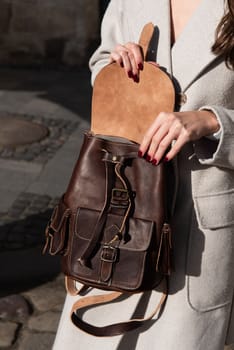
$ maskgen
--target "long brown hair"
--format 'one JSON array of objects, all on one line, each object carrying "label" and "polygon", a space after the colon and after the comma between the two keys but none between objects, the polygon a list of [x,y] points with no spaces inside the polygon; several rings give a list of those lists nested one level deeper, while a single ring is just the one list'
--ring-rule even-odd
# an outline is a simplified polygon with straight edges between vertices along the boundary
[{"label": "long brown hair", "polygon": [[216,30],[216,36],[215,41],[212,47],[212,49],[213,53],[220,56],[220,55],[224,56],[226,64],[229,68],[234,69],[234,0],[227,0],[227,9],[218,26]]}]

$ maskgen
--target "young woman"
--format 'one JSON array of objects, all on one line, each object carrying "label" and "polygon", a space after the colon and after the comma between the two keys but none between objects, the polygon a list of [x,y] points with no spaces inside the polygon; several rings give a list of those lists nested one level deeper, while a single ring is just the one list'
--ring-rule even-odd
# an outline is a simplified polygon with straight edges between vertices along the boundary
[{"label": "young woman", "polygon": [[[86,349],[125,350],[129,349],[182,350],[223,350],[225,342],[230,343],[234,342],[234,316],[232,310],[234,278],[234,77],[234,2],[219,0],[111,0],[102,23],[102,43],[90,60],[93,81],[101,68],[115,60],[126,72],[128,78],[137,81],[139,72],[144,66],[140,49],[137,44],[143,25],[152,21],[159,33],[149,52],[149,60],[153,59],[176,80],[177,93],[182,94],[183,99],[179,109],[172,113],[161,112],[145,134],[139,148],[139,156],[147,155],[147,159],[156,167],[160,160],[169,161],[177,158],[179,182],[175,211],[172,224],[174,237],[175,270],[170,279],[170,291],[166,306],[159,320],[126,335],[100,339],[81,333],[70,323],[69,314],[74,297],[67,297],[54,346],[54,349]],[[130,316],[142,303],[147,313],[154,308],[160,295],[154,291],[143,300],[138,296],[133,296],[122,302],[98,308],[87,314],[88,320],[100,326],[104,323],[117,322]],[[164,153],[172,143],[170,151]]]}]

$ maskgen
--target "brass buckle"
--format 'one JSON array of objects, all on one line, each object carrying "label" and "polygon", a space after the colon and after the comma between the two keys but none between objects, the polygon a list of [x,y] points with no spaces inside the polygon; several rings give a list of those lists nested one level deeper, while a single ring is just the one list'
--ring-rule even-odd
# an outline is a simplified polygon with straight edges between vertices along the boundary
[{"label": "brass buckle", "polygon": [[127,189],[114,188],[112,189],[111,204],[112,206],[120,208],[124,208],[128,207],[129,203],[129,193]]},{"label": "brass buckle", "polygon": [[116,262],[118,253],[118,248],[112,246],[106,245],[104,245],[101,254],[101,260],[105,262],[112,263]]}]

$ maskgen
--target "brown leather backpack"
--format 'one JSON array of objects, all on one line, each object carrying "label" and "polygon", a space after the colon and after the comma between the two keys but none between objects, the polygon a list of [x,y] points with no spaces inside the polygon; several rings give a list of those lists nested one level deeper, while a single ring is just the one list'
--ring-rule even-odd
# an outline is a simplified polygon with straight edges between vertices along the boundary
[{"label": "brown leather backpack", "polygon": [[[139,142],[146,129],[154,119],[160,110],[173,110],[175,99],[173,86],[169,77],[159,68],[146,62],[140,76],[140,83],[135,83],[127,79],[123,70],[115,64],[108,65],[100,72],[95,81],[92,104],[92,132],[85,133],[82,147],[66,192],[55,209],[46,230],[46,243],[44,251],[48,248],[50,255],[62,254],[62,270],[66,277],[66,284],[68,292],[76,296],[80,291],[76,289],[76,280],[85,286],[114,291],[114,293],[88,297],[82,297],[75,303],[71,312],[71,319],[76,326],[91,334],[98,336],[106,336],[117,335],[140,326],[148,319],[152,318],[165,303],[167,291],[163,293],[160,303],[147,319],[136,319],[103,327],[88,324],[79,317],[77,311],[90,305],[109,302],[125,293],[135,293],[157,288],[171,272],[171,232],[169,222],[170,211],[168,208],[171,201],[170,196],[173,191],[174,174],[171,164],[162,163],[157,166],[153,166],[143,158],[138,157]],[[145,53],[154,28],[152,24],[148,24],[143,31],[140,42]],[[126,105],[124,99],[128,99],[128,109]],[[122,93],[116,93],[120,89]]]}]

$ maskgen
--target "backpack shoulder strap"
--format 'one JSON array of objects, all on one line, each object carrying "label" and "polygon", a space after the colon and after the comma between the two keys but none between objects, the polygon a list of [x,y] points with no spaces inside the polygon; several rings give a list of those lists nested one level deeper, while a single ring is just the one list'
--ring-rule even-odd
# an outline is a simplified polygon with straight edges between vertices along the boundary
[{"label": "backpack shoulder strap", "polygon": [[88,323],[82,320],[82,318],[78,316],[78,311],[79,311],[90,306],[95,306],[112,302],[127,294],[120,292],[113,292],[111,293],[98,295],[81,297],[78,301],[74,303],[71,312],[71,319],[74,325],[83,331],[94,336],[103,337],[119,335],[124,333],[135,329],[141,326],[146,322],[150,320],[158,313],[158,318],[165,305],[167,299],[168,293],[168,279],[166,276],[165,281],[166,286],[164,292],[163,292],[159,302],[156,307],[150,315],[145,318],[140,318],[130,319],[129,321],[117,323],[101,327],[95,326]]}]

